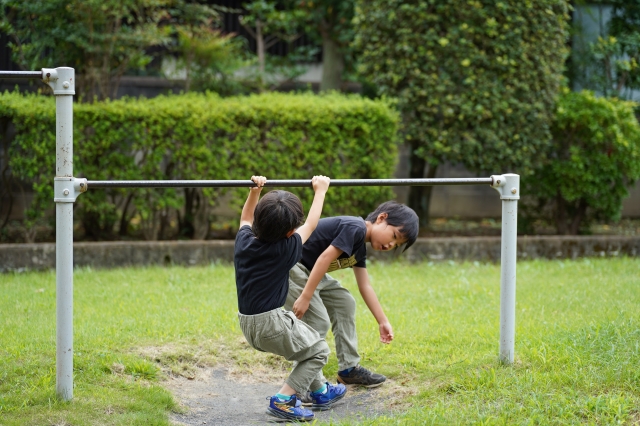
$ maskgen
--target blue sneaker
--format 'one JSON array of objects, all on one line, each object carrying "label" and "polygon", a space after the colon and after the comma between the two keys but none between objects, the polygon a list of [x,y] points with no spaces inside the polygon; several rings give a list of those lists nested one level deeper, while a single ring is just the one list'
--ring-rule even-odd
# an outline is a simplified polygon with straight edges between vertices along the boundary
[{"label": "blue sneaker", "polygon": [[312,409],[319,410],[323,411],[331,408],[332,404],[336,402],[344,397],[346,393],[346,389],[345,385],[339,383],[335,385],[332,385],[327,382],[326,384],[327,388],[326,392],[324,393],[317,394],[312,391],[310,395],[312,400]]},{"label": "blue sneaker", "polygon": [[314,413],[307,409],[301,407],[301,403],[294,394],[289,401],[284,401],[274,396],[270,397],[270,403],[266,413],[278,418],[297,421],[310,421],[314,419]]}]

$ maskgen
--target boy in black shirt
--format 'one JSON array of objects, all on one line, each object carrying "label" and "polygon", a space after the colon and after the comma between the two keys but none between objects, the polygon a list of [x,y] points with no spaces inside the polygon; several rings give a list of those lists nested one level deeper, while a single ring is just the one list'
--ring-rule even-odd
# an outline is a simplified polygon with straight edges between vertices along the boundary
[{"label": "boy in black shirt", "polygon": [[[364,220],[359,217],[343,216],[321,219],[314,233],[303,247],[302,259],[290,271],[289,289],[285,309],[291,309],[296,316],[314,328],[322,337],[326,336],[330,326],[334,335],[339,366],[338,381],[342,383],[374,387],[381,385],[387,377],[374,373],[359,365],[360,357],[358,353],[355,320],[355,300],[349,291],[327,273],[352,266],[360,293],[378,323],[381,342],[387,344],[393,340],[393,330],[370,283],[366,268],[366,243],[370,243],[373,250],[392,250],[406,243],[405,250],[416,241],[419,226],[418,217],[413,210],[402,204],[391,201],[382,204]],[[306,405],[310,400],[307,394],[301,392],[300,397]]]},{"label": "boy in black shirt", "polygon": [[302,406],[294,394],[311,389],[312,408],[324,410],[343,397],[346,391],[344,384],[332,385],[326,382],[321,370],[327,361],[330,351],[325,339],[309,326],[296,318],[293,314],[282,309],[287,296],[289,270],[301,257],[303,244],[316,228],[320,216],[325,195],[330,183],[329,177],[315,176],[312,180],[315,196],[306,221],[302,226],[303,214],[302,204],[294,194],[286,191],[271,191],[258,202],[260,192],[266,181],[262,176],[252,176],[256,186],[251,189],[242,211],[239,230],[236,239],[234,256],[240,325],[244,335],[250,345],[258,350],[281,355],[295,363],[293,370],[278,393],[271,397],[267,413],[283,419],[308,421],[314,419],[314,414]]}]

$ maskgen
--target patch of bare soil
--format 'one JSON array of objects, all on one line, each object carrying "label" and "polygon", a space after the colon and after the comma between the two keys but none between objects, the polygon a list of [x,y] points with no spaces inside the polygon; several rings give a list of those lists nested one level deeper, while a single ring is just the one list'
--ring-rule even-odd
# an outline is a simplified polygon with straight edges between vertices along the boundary
[{"label": "patch of bare soil", "polygon": [[[232,380],[228,370],[223,368],[207,368],[205,373],[192,380],[181,377],[172,377],[165,382],[165,386],[172,391],[184,409],[185,413],[173,414],[170,419],[177,425],[216,425],[243,426],[279,423],[278,419],[267,414],[268,398],[276,393],[281,385],[277,383],[253,383],[244,379],[242,383]],[[391,413],[389,406],[385,407],[385,388],[371,389],[350,387],[346,396],[328,411],[315,411],[316,425],[343,420],[361,420]]]},{"label": "patch of bare soil", "polygon": [[[291,364],[281,357],[256,351],[248,346],[244,338],[233,341],[201,341],[196,345],[187,344],[140,348],[136,352],[159,364],[166,378],[160,383],[172,392],[181,406],[180,412],[171,415],[171,421],[176,425],[211,425],[242,426],[281,423],[278,419],[267,414],[268,399],[278,391],[290,371]],[[390,378],[381,387],[374,389],[352,386],[348,387],[347,395],[328,411],[315,411],[316,425],[345,420],[357,421],[382,416],[393,416],[395,412],[406,409],[408,396],[415,392],[413,387],[406,387]],[[326,377],[330,382],[335,383],[335,377]]]}]

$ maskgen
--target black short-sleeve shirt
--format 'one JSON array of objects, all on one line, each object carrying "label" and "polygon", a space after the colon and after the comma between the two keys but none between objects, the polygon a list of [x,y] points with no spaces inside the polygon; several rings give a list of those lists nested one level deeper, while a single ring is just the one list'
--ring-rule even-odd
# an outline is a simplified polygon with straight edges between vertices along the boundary
[{"label": "black short-sleeve shirt", "polygon": [[302,258],[301,262],[307,269],[311,270],[316,262],[319,256],[331,245],[343,251],[338,259],[344,259],[354,256],[355,264],[349,266],[366,267],[366,245],[365,240],[367,229],[364,221],[361,217],[345,216],[338,216],[334,217],[326,218],[320,220],[315,230],[304,244],[302,254]]},{"label": "black short-sleeve shirt", "polygon": [[252,231],[250,226],[246,225],[239,230],[235,240],[234,259],[239,312],[245,315],[255,315],[281,307],[285,304],[288,291],[289,270],[300,260],[302,252],[302,243],[300,235],[295,232],[291,237],[272,243],[265,243],[256,238]]}]

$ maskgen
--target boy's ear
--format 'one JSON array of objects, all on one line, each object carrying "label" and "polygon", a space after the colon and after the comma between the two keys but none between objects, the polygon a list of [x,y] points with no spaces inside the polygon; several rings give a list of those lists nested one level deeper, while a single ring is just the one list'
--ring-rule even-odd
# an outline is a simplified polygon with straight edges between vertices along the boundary
[{"label": "boy's ear", "polygon": [[384,213],[380,213],[376,219],[376,223],[381,223],[387,220],[388,214],[383,212]]},{"label": "boy's ear", "polygon": [[293,234],[294,232],[295,234],[295,229],[290,230],[286,235],[286,238],[288,238],[292,236]]}]

